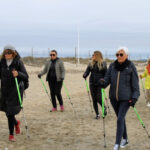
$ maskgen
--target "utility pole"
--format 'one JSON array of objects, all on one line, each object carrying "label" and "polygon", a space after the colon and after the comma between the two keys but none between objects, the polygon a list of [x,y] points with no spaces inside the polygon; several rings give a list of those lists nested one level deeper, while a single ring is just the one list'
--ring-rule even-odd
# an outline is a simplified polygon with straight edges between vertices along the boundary
[{"label": "utility pole", "polygon": [[79,38],[80,38],[79,35],[79,26],[78,24],[77,34],[78,38],[77,42],[78,52],[78,64],[79,66],[80,62],[79,50],[80,46],[79,48],[80,43]]}]

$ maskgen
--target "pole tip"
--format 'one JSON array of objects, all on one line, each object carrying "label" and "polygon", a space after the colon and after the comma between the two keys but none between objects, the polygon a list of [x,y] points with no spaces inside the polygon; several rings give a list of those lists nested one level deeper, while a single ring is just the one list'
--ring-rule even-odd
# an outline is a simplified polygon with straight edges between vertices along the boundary
[{"label": "pole tip", "polygon": [[150,136],[149,137],[150,139]]},{"label": "pole tip", "polygon": [[106,148],[106,145],[103,147]]}]

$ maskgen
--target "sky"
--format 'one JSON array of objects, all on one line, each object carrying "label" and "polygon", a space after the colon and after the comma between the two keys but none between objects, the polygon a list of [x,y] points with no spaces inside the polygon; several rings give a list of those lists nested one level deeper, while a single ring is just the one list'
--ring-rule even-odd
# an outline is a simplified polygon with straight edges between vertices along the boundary
[{"label": "sky", "polygon": [[121,46],[125,46],[129,48],[129,52],[134,54],[135,52],[139,54],[144,52],[149,56],[150,40],[150,0],[4,0],[0,0],[0,52],[7,43],[14,45],[19,51],[31,51],[31,47],[39,51],[47,51],[48,48],[52,49],[56,49],[62,55],[74,55],[75,47],[77,47],[78,32],[79,30],[80,52],[81,56],[88,55],[88,51],[100,50],[104,53],[114,53],[117,48]]}]

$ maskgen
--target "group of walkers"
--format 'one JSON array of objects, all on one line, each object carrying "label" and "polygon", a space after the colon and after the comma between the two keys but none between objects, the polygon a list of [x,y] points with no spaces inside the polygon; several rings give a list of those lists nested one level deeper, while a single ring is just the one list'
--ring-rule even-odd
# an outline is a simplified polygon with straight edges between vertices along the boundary
[{"label": "group of walkers", "polygon": [[[107,65],[103,58],[103,54],[99,51],[95,51],[92,56],[92,60],[89,64],[83,76],[84,80],[90,75],[89,81],[90,87],[91,96],[93,101],[93,107],[95,111],[97,120],[100,116],[98,108],[98,104],[102,105],[102,96],[101,89],[106,87],[110,84],[109,96],[112,106],[117,117],[117,121],[116,140],[113,150],[118,150],[127,146],[128,142],[126,123],[125,118],[130,106],[134,107],[140,95],[138,74],[135,66],[132,61],[128,60],[128,49],[124,47],[117,49],[116,56],[116,60],[110,64],[107,70]],[[22,100],[23,100],[23,94],[25,87],[25,83],[27,83],[29,77],[23,63],[20,59],[20,57],[14,46],[9,45],[5,45],[0,62],[0,73],[1,85],[0,110],[5,112],[6,116],[8,120],[9,134],[9,141],[15,141],[14,132],[14,128],[16,133],[16,134],[20,134],[20,121],[15,119],[15,115],[19,113],[21,109],[19,99],[15,82],[15,78],[18,78],[19,87]],[[49,111],[53,112],[57,111],[57,107],[56,98],[57,97],[60,107],[60,109],[63,113],[64,109],[63,98],[62,99],[61,91],[63,83],[65,76],[65,71],[64,64],[58,56],[56,50],[52,50],[50,53],[50,60],[46,64],[43,70],[37,75],[40,80],[42,75],[46,74],[46,80],[48,83],[50,90],[51,97],[53,108]],[[143,74],[140,75],[140,79],[146,77],[145,86],[147,94],[147,106],[150,106],[150,59],[148,59],[148,64]],[[104,108],[104,115],[107,116],[107,110],[105,105]]]}]

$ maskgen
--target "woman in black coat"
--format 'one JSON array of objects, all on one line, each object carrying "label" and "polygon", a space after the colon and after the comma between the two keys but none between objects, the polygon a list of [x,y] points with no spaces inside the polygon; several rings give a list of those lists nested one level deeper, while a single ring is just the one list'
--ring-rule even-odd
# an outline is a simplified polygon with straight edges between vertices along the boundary
[{"label": "woman in black coat", "polygon": [[138,99],[140,94],[139,87],[139,83],[137,71],[135,65],[129,60],[128,59],[128,49],[123,47],[118,49],[116,55],[117,59],[111,64],[110,65],[108,70],[104,78],[104,80],[100,79],[100,84],[105,86],[106,88],[109,84],[110,85],[110,89],[109,94],[110,101],[113,107],[117,117],[117,123],[116,140],[113,150],[119,150],[120,146],[121,148],[125,148],[128,144],[128,140],[126,124],[125,118],[130,106],[134,107],[135,104]]},{"label": "woman in black coat", "polygon": [[14,134],[14,126],[15,128],[16,134],[20,134],[20,129],[19,124],[20,126],[20,121],[18,120],[16,120],[15,115],[19,113],[21,109],[18,96],[17,90],[15,82],[15,77],[17,77],[21,95],[22,98],[23,96],[24,86],[24,82],[28,81],[28,75],[25,68],[23,63],[20,59],[20,57],[13,46],[9,45],[8,45],[4,47],[4,49],[0,62],[0,70],[1,88],[0,109],[0,110],[5,112],[8,119],[9,133],[9,140],[11,141],[15,141]]},{"label": "woman in black coat", "polygon": [[[99,79],[104,78],[105,74],[107,70],[107,67],[106,62],[103,61],[103,57],[101,52],[99,51],[95,51],[92,57],[92,61],[88,66],[84,74],[83,73],[83,78],[85,78],[85,80],[90,73],[91,73],[89,81],[90,83],[90,90],[93,102],[93,106],[96,114],[96,119],[99,119],[100,117],[98,109],[98,102],[102,107],[102,101],[101,88],[103,87],[98,84]],[[106,110],[106,106],[104,110],[105,115],[107,114]]]}]

